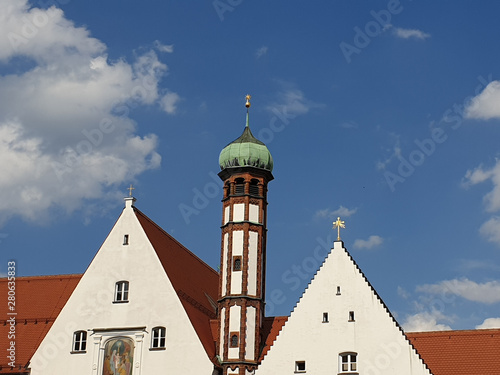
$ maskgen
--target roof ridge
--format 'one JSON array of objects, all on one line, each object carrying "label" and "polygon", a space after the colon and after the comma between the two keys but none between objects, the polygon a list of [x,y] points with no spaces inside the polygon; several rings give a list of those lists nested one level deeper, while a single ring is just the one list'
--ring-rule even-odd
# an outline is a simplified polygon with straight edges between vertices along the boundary
[{"label": "roof ridge", "polygon": [[[82,277],[83,273],[81,274],[68,274],[46,275],[40,275],[20,276],[16,276],[16,281],[31,280],[53,279],[59,278],[63,278],[65,279]],[[1,276],[0,281],[7,281],[8,277],[2,277]]]},{"label": "roof ridge", "polygon": [[208,269],[212,272],[217,275],[219,275],[219,273],[213,268],[187,248],[181,243],[168,233],[140,210],[134,206],[133,208],[135,213],[139,214],[147,220],[159,230],[184,249],[189,255],[198,260]]},{"label": "roof ridge", "polygon": [[500,334],[500,328],[482,328],[480,329],[475,329],[453,330],[431,331],[417,331],[407,332],[408,335],[435,335],[435,336],[439,335],[443,335],[443,336],[452,334],[456,336],[463,336],[472,334],[479,335],[483,334],[484,335],[488,335],[492,333],[492,332],[496,332]]}]

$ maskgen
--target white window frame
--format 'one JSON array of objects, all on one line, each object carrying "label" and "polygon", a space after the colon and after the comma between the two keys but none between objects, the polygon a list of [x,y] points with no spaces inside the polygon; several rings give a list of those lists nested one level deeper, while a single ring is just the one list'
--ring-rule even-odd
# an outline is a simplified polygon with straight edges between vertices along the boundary
[{"label": "white window frame", "polygon": [[164,327],[159,326],[153,328],[151,334],[151,349],[165,349],[166,347],[166,328]]},{"label": "white window frame", "polygon": [[74,332],[73,337],[72,352],[77,353],[82,353],[86,352],[87,344],[87,332],[82,330],[80,330]]},{"label": "white window frame", "polygon": [[128,299],[129,293],[129,282],[127,281],[118,281],[120,282],[116,282],[115,287],[114,302],[122,303],[123,302],[127,302],[130,300]]},{"label": "white window frame", "polygon": [[[339,354],[339,374],[357,374],[359,373],[357,353],[353,352],[344,352]],[[346,360],[348,361],[343,362],[344,358],[348,359]]]}]

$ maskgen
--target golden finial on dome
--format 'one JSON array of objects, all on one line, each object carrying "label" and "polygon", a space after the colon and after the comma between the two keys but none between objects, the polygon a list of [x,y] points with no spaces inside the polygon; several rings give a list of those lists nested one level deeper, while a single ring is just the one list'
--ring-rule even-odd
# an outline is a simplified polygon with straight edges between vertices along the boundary
[{"label": "golden finial on dome", "polygon": [[251,106],[250,99],[251,99],[251,95],[247,94],[245,98],[246,99],[246,103],[245,105],[247,109]]}]

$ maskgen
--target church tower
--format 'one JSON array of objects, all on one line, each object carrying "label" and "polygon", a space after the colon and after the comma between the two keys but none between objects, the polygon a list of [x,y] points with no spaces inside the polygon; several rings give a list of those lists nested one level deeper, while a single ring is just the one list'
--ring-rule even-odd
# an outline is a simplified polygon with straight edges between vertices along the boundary
[{"label": "church tower", "polygon": [[241,136],[226,146],[220,153],[219,162],[221,170],[219,176],[224,182],[224,193],[223,197],[221,255],[218,308],[219,320],[219,334],[218,351],[224,375],[229,374],[248,375],[257,367],[261,350],[261,331],[264,314],[265,300],[266,229],[267,215],[267,183],[273,179],[272,173],[273,163],[271,155],[265,144],[255,138],[250,130],[249,119],[250,95],[246,95],[246,125]]}]

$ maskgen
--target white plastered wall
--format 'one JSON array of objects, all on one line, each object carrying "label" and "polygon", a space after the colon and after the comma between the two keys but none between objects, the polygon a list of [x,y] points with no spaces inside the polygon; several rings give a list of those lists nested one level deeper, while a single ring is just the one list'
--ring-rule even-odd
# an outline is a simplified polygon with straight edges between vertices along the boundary
[{"label": "white plastered wall", "polygon": [[[341,242],[335,242],[332,250],[305,292],[270,350],[257,370],[255,375],[270,375],[295,374],[295,361],[306,361],[306,374],[339,374],[339,353],[346,352],[358,353],[358,374],[369,375],[429,375],[430,373],[397,326],[376,295],[348,255]],[[356,321],[348,321],[350,311],[354,311]],[[328,313],[328,323],[323,323],[324,312]],[[337,295],[337,286],[341,286],[341,294]]]},{"label": "white plastered wall", "polygon": [[[212,374],[213,367],[191,323],[153,248],[133,211],[130,199],[126,207],[33,357],[31,361],[32,375],[70,374],[75,375],[102,375],[102,347],[112,331],[115,335],[133,338],[136,344],[132,375],[163,373],[166,369],[173,373],[188,373]],[[166,326],[166,350],[150,351],[151,329],[157,326]],[[86,353],[71,355],[73,335],[75,330],[84,330],[88,332]],[[126,279],[130,283],[128,303],[113,303],[115,282]],[[123,245],[123,234],[129,234],[129,245]]]},{"label": "white plastered wall", "polygon": [[[232,256],[243,256],[243,240],[244,232],[240,230],[233,232],[232,245]],[[236,295],[241,294],[242,290],[242,271],[233,271],[231,274],[231,294]]]}]

